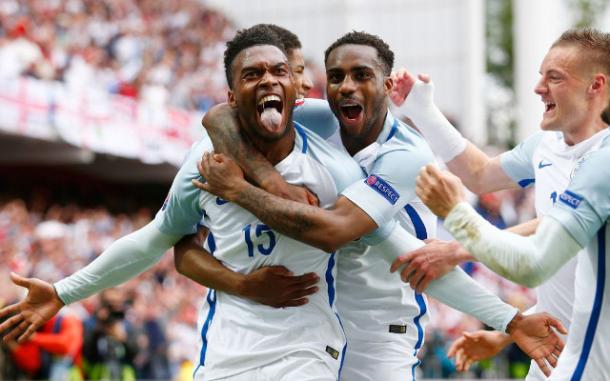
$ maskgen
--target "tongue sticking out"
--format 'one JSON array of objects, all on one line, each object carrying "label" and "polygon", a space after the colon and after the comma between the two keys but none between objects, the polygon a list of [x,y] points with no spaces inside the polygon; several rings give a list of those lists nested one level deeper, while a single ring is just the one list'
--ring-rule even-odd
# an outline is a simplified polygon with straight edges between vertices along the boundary
[{"label": "tongue sticking out", "polygon": [[260,114],[260,118],[264,127],[268,130],[273,131],[279,129],[281,121],[281,114],[274,107],[270,107],[264,109],[262,113]]}]

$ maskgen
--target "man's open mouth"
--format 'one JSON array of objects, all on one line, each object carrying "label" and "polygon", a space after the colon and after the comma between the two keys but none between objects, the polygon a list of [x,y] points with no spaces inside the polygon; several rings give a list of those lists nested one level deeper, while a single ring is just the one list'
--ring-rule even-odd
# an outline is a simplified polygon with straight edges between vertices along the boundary
[{"label": "man's open mouth", "polygon": [[282,128],[283,104],[284,102],[280,96],[273,94],[264,96],[257,102],[257,109],[261,126],[270,132],[274,133],[279,132]]},{"label": "man's open mouth", "polygon": [[556,104],[550,101],[545,101],[545,112],[548,112],[552,110],[556,107]]},{"label": "man's open mouth", "polygon": [[363,109],[362,106],[359,105],[355,103],[345,103],[340,106],[340,109],[342,114],[346,119],[351,120],[355,120],[359,118],[362,113]]},{"label": "man's open mouth", "polygon": [[260,99],[257,105],[257,111],[261,114],[267,109],[274,109],[281,114],[283,110],[283,103],[280,97],[276,95],[269,95]]}]

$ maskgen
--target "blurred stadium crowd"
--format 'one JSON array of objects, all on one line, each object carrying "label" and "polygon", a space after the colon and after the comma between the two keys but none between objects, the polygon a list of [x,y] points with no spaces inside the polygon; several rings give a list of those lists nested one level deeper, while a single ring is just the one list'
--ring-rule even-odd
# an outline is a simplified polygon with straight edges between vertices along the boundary
[{"label": "blurred stadium crowd", "polygon": [[[226,87],[222,64],[224,43],[237,29],[224,15],[193,0],[156,1],[148,0],[2,0],[0,6],[0,78],[30,77],[63,82],[70,88],[100,87],[109,93],[158,102],[186,109],[204,111],[226,97]],[[48,377],[50,372],[72,372],[75,365],[84,370],[87,379],[190,379],[196,354],[198,334],[196,326],[197,310],[205,289],[175,272],[172,255],[166,255],[162,262],[124,286],[69,307],[59,322],[53,320],[30,342],[23,345],[12,343],[3,344],[0,359],[0,379]],[[5,269],[0,278],[0,307],[19,299],[23,291],[13,286],[8,277],[8,271],[53,282],[88,264],[113,241],[147,223],[155,211],[142,205],[138,211],[110,210],[103,202],[93,208],[76,199],[65,202],[43,197],[0,194],[0,268]],[[446,354],[449,345],[462,331],[480,329],[480,323],[431,300],[431,318],[422,355],[421,374],[426,377],[441,378],[453,375],[456,371]],[[487,195],[473,200],[482,214],[497,226],[504,227],[529,220],[534,216],[532,193],[511,191]],[[468,264],[464,267],[474,277],[505,300],[521,308],[534,304],[533,293],[498,277],[478,264]],[[494,360],[477,366],[470,377],[524,377],[530,362],[513,347]],[[311,95],[322,95],[319,87]]]},{"label": "blurred stadium crowd", "polygon": [[32,0],[5,0],[0,3],[0,77],[26,75],[41,79],[62,81],[71,87],[101,87],[111,93],[142,99],[151,99],[179,107],[204,111],[226,97],[226,85],[223,73],[222,56],[225,41],[234,34],[235,28],[227,18],[217,11],[202,6],[200,2],[192,0],[178,0],[169,2],[128,0],[54,0],[50,1]]},{"label": "blurred stadium crowd", "polygon": [[[44,378],[46,372],[59,365],[68,368],[76,364],[86,371],[86,377],[90,379],[169,379],[185,371],[190,377],[192,359],[197,343],[196,321],[198,300],[204,291],[202,287],[175,272],[172,255],[167,255],[159,265],[118,289],[113,289],[68,308],[61,316],[74,316],[83,334],[74,336],[64,324],[55,327],[52,320],[32,342],[21,346],[11,343],[5,344],[3,349],[5,356],[2,366],[3,379]],[[5,200],[0,207],[0,265],[4,269],[48,280],[58,280],[93,260],[109,243],[147,223],[151,217],[150,211],[144,208],[132,214],[111,214],[106,207],[85,208],[72,204],[65,205],[49,204],[40,196],[27,203],[22,199]],[[5,274],[0,281],[0,305],[14,301],[22,291],[11,285]],[[49,353],[55,355],[49,361]]]}]

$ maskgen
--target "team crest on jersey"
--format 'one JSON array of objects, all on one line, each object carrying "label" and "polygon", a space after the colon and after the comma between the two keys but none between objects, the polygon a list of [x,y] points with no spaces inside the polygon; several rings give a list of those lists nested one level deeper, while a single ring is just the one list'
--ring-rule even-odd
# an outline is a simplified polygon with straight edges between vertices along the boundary
[{"label": "team crest on jersey", "polygon": [[375,190],[381,195],[389,202],[393,205],[395,204],[400,196],[398,192],[390,185],[384,180],[380,177],[376,175],[370,175],[365,181],[365,183]]},{"label": "team crest on jersey", "polygon": [[560,202],[561,202],[574,209],[578,208],[584,197],[568,190],[565,191],[565,192],[561,194],[559,198]]}]

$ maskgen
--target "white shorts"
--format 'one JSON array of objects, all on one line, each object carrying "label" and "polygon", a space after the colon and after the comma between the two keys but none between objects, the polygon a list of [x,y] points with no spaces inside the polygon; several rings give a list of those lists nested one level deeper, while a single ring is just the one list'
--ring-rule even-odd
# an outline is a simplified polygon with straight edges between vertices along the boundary
[{"label": "white shorts", "polygon": [[[336,381],[338,378],[338,372],[329,368],[327,364],[318,358],[312,356],[310,352],[303,351],[301,352],[296,352],[264,366],[246,371],[232,376],[221,378],[215,378],[214,381],[293,381],[297,380],[302,381]],[[194,381],[211,381],[205,377],[205,366],[195,371]]]},{"label": "white shorts", "polygon": [[341,381],[409,381],[414,380],[415,368],[419,362],[414,353],[413,347],[407,344],[393,341],[383,342],[377,342],[353,340],[348,341],[345,359],[341,373]]}]

